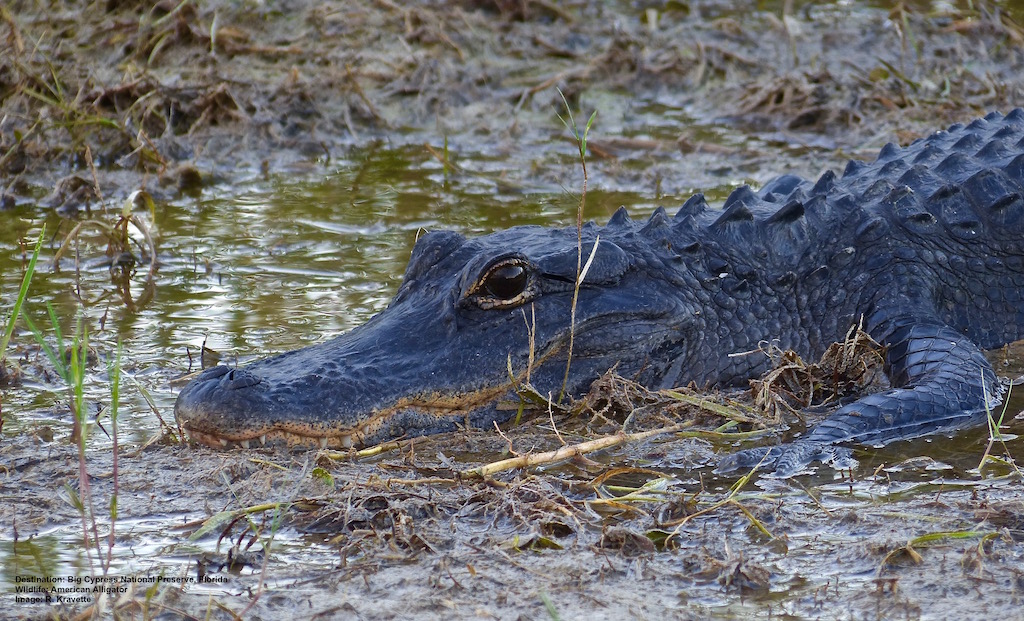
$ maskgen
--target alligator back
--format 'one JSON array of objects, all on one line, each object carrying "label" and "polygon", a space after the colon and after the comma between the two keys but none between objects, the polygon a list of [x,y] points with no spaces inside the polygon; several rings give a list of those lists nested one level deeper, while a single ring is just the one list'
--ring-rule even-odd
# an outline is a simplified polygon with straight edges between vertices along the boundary
[{"label": "alligator back", "polygon": [[995,113],[964,127],[957,125],[903,148],[887,145],[873,164],[850,163],[839,186],[845,186],[851,198],[840,196],[824,202],[835,205],[854,198],[861,208],[834,221],[840,231],[839,239],[866,256],[859,261],[859,274],[841,274],[835,285],[854,288],[876,275],[868,298],[874,304],[900,304],[905,311],[930,314],[986,349],[1024,338],[1024,309],[1020,294],[1024,285],[1024,111],[1018,109],[1003,117]]},{"label": "alligator back", "polygon": [[[653,248],[662,248],[658,259],[679,278],[673,285],[700,308],[701,342],[675,375],[660,378],[660,386],[694,381],[705,384],[741,383],[766,370],[769,362],[764,356],[736,356],[768,340],[815,357],[862,319],[873,334],[883,340],[895,314],[927,318],[945,325],[986,349],[1024,338],[1024,135],[1024,112],[1018,109],[1004,117],[996,113],[965,126],[957,125],[903,147],[887,144],[873,163],[851,162],[840,177],[830,171],[813,183],[790,175],[778,178],[756,192],[744,186],[731,193],[721,210],[710,210],[701,194],[692,197],[671,220],[659,211],[639,230]],[[612,220],[601,235],[615,241],[618,228],[635,226],[622,213]]]},{"label": "alligator back", "polygon": [[[888,347],[887,370],[894,389],[845,406],[794,444],[767,453],[781,472],[796,472],[814,458],[836,458],[839,442],[887,442],[970,424],[998,405],[1003,391],[981,350],[1024,339],[1024,111],[1017,109],[1004,116],[993,113],[966,126],[955,125],[903,148],[887,144],[873,163],[851,162],[839,179],[829,172],[813,185],[795,178],[779,178],[756,195],[741,189],[726,202],[734,204],[708,228],[728,218],[752,223],[746,231],[733,233],[730,244],[753,248],[765,260],[778,264],[769,273],[793,269],[803,310],[801,320],[810,335],[819,326],[822,337],[805,348],[813,353],[839,337],[839,332],[860,317],[870,333]],[[765,459],[765,449],[728,458],[726,463],[749,465]]]}]

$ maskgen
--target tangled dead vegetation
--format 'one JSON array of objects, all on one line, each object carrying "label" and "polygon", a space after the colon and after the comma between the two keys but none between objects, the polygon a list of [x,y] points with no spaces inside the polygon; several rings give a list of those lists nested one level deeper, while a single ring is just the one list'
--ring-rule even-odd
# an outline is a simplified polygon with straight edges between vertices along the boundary
[{"label": "tangled dead vegetation", "polygon": [[774,425],[811,408],[819,409],[839,406],[841,401],[856,399],[870,391],[887,387],[888,383],[883,372],[885,349],[859,327],[852,327],[843,342],[831,344],[818,362],[806,363],[793,351],[770,350],[775,362],[774,369],[760,379],[750,381],[755,405]]},{"label": "tangled dead vegetation", "polygon": [[[807,136],[808,144],[858,147],[863,140],[899,128],[901,141],[915,137],[925,127],[1017,104],[1023,94],[1016,68],[1024,61],[1021,28],[1005,12],[984,3],[934,11],[899,5],[891,12],[857,13],[859,26],[835,33],[822,25],[848,18],[839,7],[810,7],[796,13],[762,11],[740,17],[723,4],[695,10],[684,2],[636,13],[615,3],[443,2],[408,6],[386,1],[302,3],[289,13],[220,2],[94,3],[84,12],[56,3],[19,0],[0,9],[0,171],[13,180],[0,193],[10,205],[21,202],[31,193],[20,184],[56,183],[51,173],[89,170],[97,197],[113,192],[107,173],[129,171],[171,187],[196,187],[195,174],[216,175],[218,165],[256,169],[296,160],[326,159],[349,146],[405,133],[417,145],[445,136],[486,136],[489,142],[541,145],[552,138],[536,114],[548,120],[560,102],[556,86],[574,106],[599,92],[625,90],[640,100],[663,100],[667,89],[674,104],[713,119],[728,119],[754,129]],[[604,140],[632,140],[647,130],[629,125]],[[702,139],[683,127],[679,144],[701,146]]]},{"label": "tangled dead vegetation", "polygon": [[762,377],[751,381],[749,394],[738,390],[727,393],[702,391],[696,386],[663,390],[652,390],[610,371],[593,384],[590,391],[569,409],[607,423],[617,422],[624,432],[686,423],[700,428],[725,429],[777,429],[810,408],[822,412],[843,402],[889,386],[884,374],[884,348],[859,327],[854,326],[842,342],[832,344],[817,362],[806,362],[792,350],[781,350],[768,343],[762,352],[774,360],[774,368]]}]

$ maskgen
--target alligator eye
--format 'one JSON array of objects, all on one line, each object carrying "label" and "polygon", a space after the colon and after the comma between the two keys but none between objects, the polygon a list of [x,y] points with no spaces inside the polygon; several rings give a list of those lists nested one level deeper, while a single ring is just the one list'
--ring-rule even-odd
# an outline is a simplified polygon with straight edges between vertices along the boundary
[{"label": "alligator eye", "polygon": [[481,277],[471,291],[472,298],[479,307],[486,309],[515,307],[533,298],[535,292],[529,269],[529,264],[519,258],[511,258],[491,266],[489,270]]},{"label": "alligator eye", "polygon": [[528,274],[524,267],[520,265],[513,264],[499,266],[489,272],[482,281],[482,288],[493,297],[502,300],[511,300],[525,291],[528,283]]}]

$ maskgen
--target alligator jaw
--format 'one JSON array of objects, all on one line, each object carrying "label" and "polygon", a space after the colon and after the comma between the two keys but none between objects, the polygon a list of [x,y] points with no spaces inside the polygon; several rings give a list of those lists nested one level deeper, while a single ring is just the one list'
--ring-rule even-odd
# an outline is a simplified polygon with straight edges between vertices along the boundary
[{"label": "alligator jaw", "polygon": [[358,432],[342,434],[311,436],[285,431],[275,430],[257,435],[233,435],[209,433],[192,428],[186,424],[183,428],[186,435],[193,441],[214,448],[227,448],[238,447],[246,449],[262,446],[278,445],[296,448],[322,448],[349,449],[362,443],[358,439]]},{"label": "alligator jaw", "polygon": [[421,418],[436,419],[437,427],[467,422],[473,412],[491,405],[514,388],[510,383],[457,394],[434,393],[400,400],[392,406],[372,412],[359,425],[336,425],[339,429],[332,429],[330,424],[304,424],[298,421],[263,423],[256,425],[239,424],[232,430],[223,425],[224,418],[231,418],[231,413],[219,413],[216,424],[210,422],[211,417],[208,412],[187,413],[180,410],[176,412],[183,431],[193,441],[214,448],[281,446],[294,449],[332,448],[345,450],[376,444],[384,440],[408,437],[397,420],[403,414],[414,413]]}]

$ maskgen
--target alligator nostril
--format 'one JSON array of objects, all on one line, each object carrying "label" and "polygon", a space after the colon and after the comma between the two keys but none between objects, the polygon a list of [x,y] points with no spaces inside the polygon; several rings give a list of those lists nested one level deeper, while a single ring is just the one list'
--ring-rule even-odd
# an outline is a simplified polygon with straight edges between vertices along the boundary
[{"label": "alligator nostril", "polygon": [[260,378],[245,370],[236,368],[231,370],[225,375],[221,381],[221,386],[226,389],[243,389],[260,383]]}]

